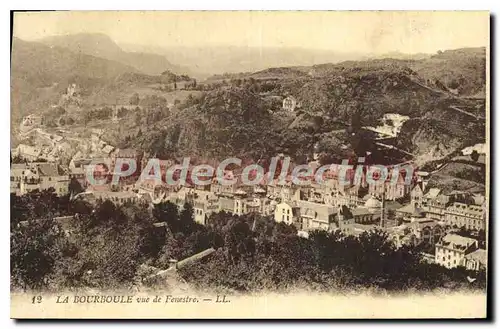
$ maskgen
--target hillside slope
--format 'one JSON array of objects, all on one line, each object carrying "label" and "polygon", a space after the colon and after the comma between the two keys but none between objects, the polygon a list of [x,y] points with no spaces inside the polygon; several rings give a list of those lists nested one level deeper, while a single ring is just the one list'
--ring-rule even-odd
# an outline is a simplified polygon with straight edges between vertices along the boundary
[{"label": "hillside slope", "polygon": [[47,45],[60,47],[68,49],[76,53],[86,54],[118,62],[126,65],[131,66],[144,73],[153,75],[157,75],[167,70],[179,72],[180,68],[168,61],[166,57],[161,55],[141,52],[127,52],[123,50],[108,36],[104,34],[90,33],[81,33],[79,34],[48,37],[39,41]]},{"label": "hillside slope", "polygon": [[37,42],[27,42],[14,37],[12,46],[11,75],[11,102],[13,118],[28,113],[35,112],[44,107],[48,107],[56,102],[69,83],[77,83],[81,88],[83,93],[89,93],[106,83],[127,72],[138,72],[135,68],[116,62],[97,57],[79,53],[75,53],[64,48],[52,47]]},{"label": "hillside slope", "polygon": [[480,47],[478,48],[465,48],[443,51],[426,58],[417,60],[405,59],[394,59],[390,58],[369,60],[365,61],[348,61],[335,64],[328,64],[316,65],[312,67],[310,72],[315,76],[321,77],[342,72],[343,70],[356,69],[360,71],[378,69],[382,70],[398,68],[403,69],[405,68],[410,69],[417,74],[422,79],[421,82],[431,87],[442,90],[446,92],[454,93],[458,96],[475,96],[484,97],[485,86],[486,82],[486,48]]},{"label": "hillside slope", "polygon": [[[473,100],[461,97],[444,88],[439,88],[432,79],[421,75],[415,68],[415,61],[397,60],[369,60],[307,67],[285,68],[273,68],[257,72],[231,76],[222,84],[210,91],[173,117],[163,122],[164,133],[159,134],[160,143],[145,143],[157,147],[167,144],[169,151],[177,155],[189,155],[196,154],[203,157],[224,156],[250,157],[254,159],[265,158],[281,153],[289,154],[300,162],[318,152],[323,152],[336,158],[348,156],[364,156],[368,151],[373,162],[397,163],[409,160],[416,160],[418,164],[443,158],[464,147],[479,142],[483,142],[485,137],[484,120],[472,116],[484,113],[484,100]],[[400,150],[383,150],[377,143],[375,134],[366,130],[366,126],[374,127],[380,125],[385,114],[399,114],[410,118],[402,125],[400,135],[389,143]],[[443,69],[441,74],[451,81],[461,74],[469,81],[475,81],[475,85],[463,84],[462,92],[473,93],[485,84],[484,77],[474,69],[464,71],[459,64],[451,65],[457,56],[450,55],[448,69],[457,69],[451,73]],[[281,101],[288,95],[293,96],[300,105],[293,113],[281,109]],[[156,132],[152,131],[145,134],[143,140],[154,141]],[[482,67],[481,56],[469,61]],[[470,115],[451,109],[458,107]]]}]

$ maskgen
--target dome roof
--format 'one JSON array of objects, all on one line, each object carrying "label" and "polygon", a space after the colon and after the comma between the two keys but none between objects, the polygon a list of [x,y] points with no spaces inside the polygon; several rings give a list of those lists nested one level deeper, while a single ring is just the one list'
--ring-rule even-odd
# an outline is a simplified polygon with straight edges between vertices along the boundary
[{"label": "dome roof", "polygon": [[381,202],[375,198],[373,197],[371,197],[366,201],[364,206],[367,208],[380,208],[381,206]]}]

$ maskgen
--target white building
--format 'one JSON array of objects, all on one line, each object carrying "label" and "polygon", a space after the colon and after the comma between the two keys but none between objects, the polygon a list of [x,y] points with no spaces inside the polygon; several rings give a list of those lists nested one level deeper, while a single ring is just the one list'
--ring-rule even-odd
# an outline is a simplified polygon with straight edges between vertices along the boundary
[{"label": "white building", "polygon": [[471,253],[478,249],[478,241],[474,239],[469,238],[460,236],[455,234],[446,234],[435,246],[435,263],[448,268],[455,268],[459,266],[466,266],[466,256]]},{"label": "white building", "polygon": [[282,202],[278,204],[277,203],[274,213],[274,218],[276,222],[283,222],[290,225],[294,223],[298,223],[300,220],[300,208],[295,205],[291,203],[286,202]]}]

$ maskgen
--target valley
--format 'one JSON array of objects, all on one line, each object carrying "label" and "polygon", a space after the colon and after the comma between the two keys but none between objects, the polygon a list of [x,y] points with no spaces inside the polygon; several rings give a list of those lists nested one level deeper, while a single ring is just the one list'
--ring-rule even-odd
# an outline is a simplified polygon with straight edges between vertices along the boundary
[{"label": "valley", "polygon": [[[189,155],[200,161],[235,156],[254,161],[282,154],[291,156],[297,164],[313,160],[332,161],[362,156],[367,157],[369,163],[391,164],[412,161],[421,168],[445,160],[462,149],[484,141],[485,101],[479,95],[485,83],[477,73],[484,64],[484,54],[478,49],[451,50],[413,60],[384,58],[305,66],[270,68],[256,72],[222,74],[199,80],[188,75],[161,55],[143,55],[156,59],[149,65],[155,65],[156,69],[141,67],[131,52],[125,52],[108,37],[101,35],[79,35],[68,37],[48,38],[35,43],[15,39],[13,50],[16,59],[13,63],[12,92],[13,145],[28,142],[17,132],[20,119],[28,114],[38,114],[45,117],[45,129],[64,128],[78,138],[85,135],[88,129],[103,129],[103,137],[109,144],[123,148],[137,148],[164,158],[174,159]],[[291,111],[283,108],[283,99],[291,96],[298,105]],[[27,64],[34,51],[39,55],[37,70]],[[43,69],[56,57],[61,69]],[[64,87],[73,85],[78,89],[74,97]]]}]

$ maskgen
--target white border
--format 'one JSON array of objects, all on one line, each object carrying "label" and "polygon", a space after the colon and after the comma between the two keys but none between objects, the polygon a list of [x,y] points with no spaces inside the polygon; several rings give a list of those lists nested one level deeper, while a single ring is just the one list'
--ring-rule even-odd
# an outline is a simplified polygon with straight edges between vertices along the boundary
[{"label": "white border", "polygon": [[[95,0],[75,1],[58,1],[48,0],[42,1],[33,1],[2,2],[2,38],[0,55],[2,56],[1,77],[2,86],[0,93],[2,102],[0,140],[5,158],[0,164],[2,173],[0,177],[4,192],[1,201],[2,209],[10,209],[10,202],[7,190],[8,183],[7,174],[9,167],[6,157],[7,150],[10,146],[10,48],[10,19],[7,9],[25,10],[42,9],[48,10],[56,8],[62,10],[157,10],[303,10],[490,10],[495,13],[499,12],[499,1],[469,0],[459,0],[443,2],[438,2],[434,0],[421,0],[409,2],[401,1],[395,1],[351,0],[343,2],[337,2],[310,0],[304,1],[290,0],[272,3],[268,0],[236,1],[213,0],[207,1],[200,0],[164,1],[152,1],[144,0],[125,3],[121,1],[110,3]],[[10,278],[7,269],[9,262],[9,226],[10,214],[4,214],[2,236],[2,259],[1,284],[2,290],[0,295],[1,315],[1,328],[11,328],[16,324],[10,319],[10,294],[8,282]],[[179,324],[175,323],[153,323],[157,326],[182,327],[198,325],[220,326],[220,323]],[[106,323],[109,326],[141,327],[146,323]],[[276,323],[268,324],[245,324],[248,325],[258,325],[263,327],[280,326],[285,325]],[[500,186],[497,167],[497,176],[490,182],[496,186]],[[379,326],[400,326],[402,323],[380,323]],[[494,127],[500,127],[499,115],[495,116]],[[497,192],[493,204],[500,205],[500,197]],[[496,221],[497,208],[494,213],[490,215],[490,221]],[[495,236],[499,236],[498,232],[500,226],[497,222]],[[26,323],[24,327],[34,327],[35,323]],[[71,323],[76,327],[84,327],[82,323]],[[499,143],[493,129],[493,134],[497,147]],[[498,300],[492,313],[497,314]],[[312,325],[300,321],[300,326],[307,326]],[[54,326],[54,323],[44,323],[45,327]],[[498,44],[498,35],[494,35],[495,43]],[[498,84],[493,93],[498,94]],[[335,326],[344,326],[345,324],[336,323]],[[226,323],[225,327],[236,323]],[[495,253],[497,263],[499,255]],[[329,327],[333,324],[322,324]],[[496,150],[491,149],[493,155]],[[435,326],[426,322],[426,325]],[[363,325],[358,323],[353,326]],[[11,212],[8,210],[3,213]]]}]

